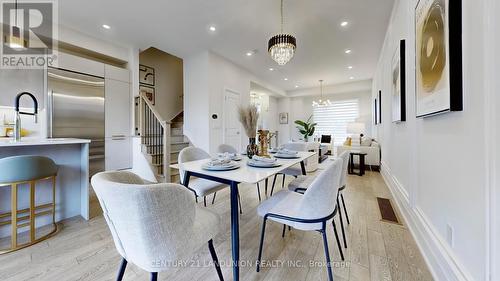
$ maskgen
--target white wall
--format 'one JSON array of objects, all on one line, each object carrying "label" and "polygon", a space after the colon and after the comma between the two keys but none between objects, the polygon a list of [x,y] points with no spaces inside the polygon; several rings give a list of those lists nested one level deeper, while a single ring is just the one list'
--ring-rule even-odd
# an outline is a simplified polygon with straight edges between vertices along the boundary
[{"label": "white wall", "polygon": [[[302,137],[298,132],[294,123],[295,120],[307,120],[312,115],[313,111],[312,102],[320,98],[321,97],[317,94],[320,89],[316,88],[313,94],[305,96],[299,96],[288,98],[280,98],[278,108],[279,112],[288,112],[289,116],[289,124],[287,125],[279,124],[280,144],[289,142],[291,140],[297,140]],[[356,88],[353,92],[345,92],[335,93],[333,87],[324,88],[324,98],[332,101],[336,101],[352,99],[359,99],[359,114],[360,112],[359,121],[365,123],[366,127],[367,136],[371,135],[372,129],[372,107],[371,94],[370,90],[364,90]]]},{"label": "white wall", "polygon": [[[219,144],[223,143],[223,101],[225,88],[240,94],[240,103],[244,105],[248,104],[250,100],[250,87],[252,81],[257,83],[277,93],[284,95],[283,91],[273,86],[252,74],[245,69],[211,52],[204,52],[184,59],[184,104],[185,116],[184,131],[186,136],[197,146],[211,153],[215,152]],[[248,143],[248,138],[242,133],[242,150]],[[210,117],[216,113],[219,117],[216,121]]]},{"label": "white wall", "polygon": [[[383,174],[401,207],[411,229],[437,280],[487,280],[487,215],[486,179],[489,168],[485,164],[486,154],[483,140],[489,128],[485,128],[484,60],[483,55],[485,48],[483,33],[485,27],[480,19],[484,18],[483,1],[463,0],[463,39],[464,111],[449,113],[423,119],[415,119],[415,91],[414,10],[417,0],[396,1],[395,7],[373,83],[373,96],[381,89],[383,94],[382,101],[383,123],[374,130],[382,144],[382,166]],[[407,39],[406,71],[407,85],[407,122],[396,124],[391,122],[391,100],[390,96],[391,84],[391,60],[400,39]],[[447,225],[453,228],[453,244],[447,241]]]}]

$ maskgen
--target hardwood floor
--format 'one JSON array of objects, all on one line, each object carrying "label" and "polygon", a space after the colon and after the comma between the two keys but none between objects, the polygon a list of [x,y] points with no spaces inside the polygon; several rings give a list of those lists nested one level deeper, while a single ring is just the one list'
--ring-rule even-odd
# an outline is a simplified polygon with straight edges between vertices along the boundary
[{"label": "hardwood floor", "polygon": [[[332,227],[328,227],[328,240],[330,253],[334,262],[333,269],[336,281],[353,280],[400,280],[404,281],[433,280],[417,247],[407,227],[381,222],[376,196],[393,199],[380,174],[375,172],[368,172],[364,177],[348,176],[348,186],[344,193],[351,223],[347,228],[348,248],[344,250],[346,261],[341,262]],[[61,223],[61,231],[55,236],[34,246],[12,253],[0,256],[0,280],[9,281],[32,280],[81,280],[114,280],[121,260],[115,249],[109,230],[102,216],[98,216],[88,221],[78,218],[67,220]],[[259,274],[255,270],[261,223],[261,218],[256,215],[256,207],[259,205],[256,186],[242,185],[240,191],[244,212],[240,219],[240,258],[245,263],[241,268],[241,280],[247,281],[262,280],[328,280],[324,264],[325,258],[321,234],[315,232],[287,231],[285,238],[281,237],[282,225],[271,222],[267,226],[263,258],[265,263]],[[227,190],[218,193],[215,205],[207,207],[221,215],[223,232],[214,239],[214,245],[223,267],[223,273],[226,280],[231,280],[232,272],[229,266],[231,261],[230,232],[229,194]],[[180,267],[159,274],[159,280],[200,280],[207,281],[218,280],[215,269],[210,264],[211,260],[208,247],[204,247],[193,257],[189,267]],[[124,280],[149,280],[148,274],[130,263],[125,273]],[[340,223],[337,216],[336,221],[340,236]],[[97,202],[93,201],[95,210],[99,210]],[[265,191],[262,183],[261,192]]]}]

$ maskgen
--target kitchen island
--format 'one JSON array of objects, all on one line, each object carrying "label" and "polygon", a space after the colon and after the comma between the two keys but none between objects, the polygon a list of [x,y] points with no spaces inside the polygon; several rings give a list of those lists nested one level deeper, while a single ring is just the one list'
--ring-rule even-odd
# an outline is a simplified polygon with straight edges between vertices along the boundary
[{"label": "kitchen island", "polygon": [[[51,139],[29,138],[24,138],[19,142],[12,142],[12,138],[0,138],[0,158],[23,155],[37,155],[51,158],[58,166],[58,171],[56,187],[56,210],[55,219],[58,221],[80,215],[87,220],[89,219],[89,148],[90,140],[69,138],[57,138]],[[52,192],[51,182],[41,181],[37,183],[35,196],[36,198],[36,204],[43,204],[51,200]],[[9,212],[11,207],[11,191],[9,187],[0,187],[0,213]],[[18,193],[18,209],[29,208],[29,185],[20,185]],[[50,218],[43,216],[36,220],[36,228],[49,224],[51,222]],[[10,236],[10,232],[8,227],[0,228],[0,237]]]}]

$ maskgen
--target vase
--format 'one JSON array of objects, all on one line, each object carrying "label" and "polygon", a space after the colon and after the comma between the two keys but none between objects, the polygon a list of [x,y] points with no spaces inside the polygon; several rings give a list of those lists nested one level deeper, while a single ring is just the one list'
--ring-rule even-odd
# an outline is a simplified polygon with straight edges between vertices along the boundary
[{"label": "vase", "polygon": [[258,155],[264,157],[269,157],[268,152],[268,137],[269,131],[267,130],[260,130],[258,131],[259,137],[259,146],[260,146],[259,150]]},{"label": "vase", "polygon": [[256,144],[256,139],[255,137],[253,138],[249,138],[249,143],[247,147],[247,157],[251,159],[254,155],[258,155],[258,146]]}]

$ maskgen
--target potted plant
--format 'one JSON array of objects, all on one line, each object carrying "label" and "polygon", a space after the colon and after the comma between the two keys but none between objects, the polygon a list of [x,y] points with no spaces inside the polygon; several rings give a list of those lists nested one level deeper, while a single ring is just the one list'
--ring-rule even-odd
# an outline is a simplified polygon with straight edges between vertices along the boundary
[{"label": "potted plant", "polygon": [[317,123],[312,123],[311,120],[312,116],[311,116],[305,121],[299,120],[295,120],[295,124],[299,126],[295,127],[298,129],[300,133],[303,137],[303,140],[307,142],[309,137],[313,135],[315,131],[315,125],[316,127]]},{"label": "potted plant", "polygon": [[258,147],[256,144],[257,122],[259,117],[259,115],[257,107],[253,105],[250,105],[245,107],[238,107],[238,114],[239,120],[244,128],[245,132],[249,139],[249,144],[247,147],[247,156],[251,159],[253,156],[258,154]]}]

